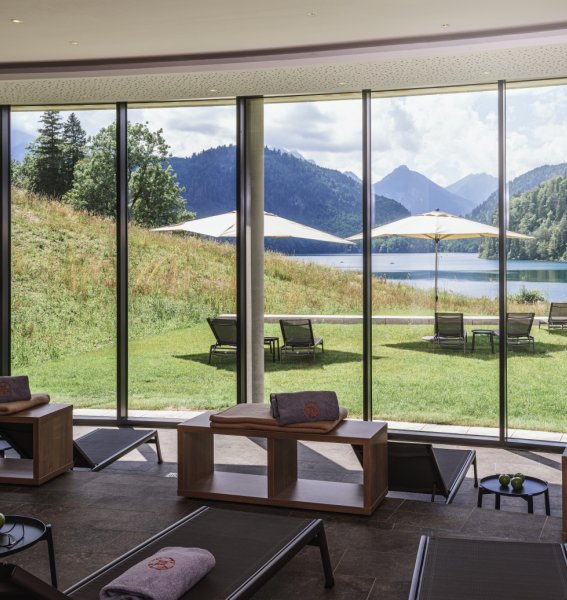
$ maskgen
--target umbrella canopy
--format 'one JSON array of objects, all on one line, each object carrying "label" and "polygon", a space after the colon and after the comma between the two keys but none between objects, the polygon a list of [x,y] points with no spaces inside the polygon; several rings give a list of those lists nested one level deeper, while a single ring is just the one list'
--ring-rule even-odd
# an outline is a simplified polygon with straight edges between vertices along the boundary
[{"label": "umbrella canopy", "polygon": [[[264,211],[264,237],[297,238],[340,244],[352,244],[353,242],[284,218]],[[185,231],[213,237],[236,237],[236,210],[231,212],[204,218],[187,221],[179,224],[152,229],[152,231]]]},{"label": "umbrella canopy", "polygon": [[[437,311],[437,305],[438,295],[437,291],[438,283],[438,251],[439,241],[446,239],[486,238],[499,238],[499,228],[449,214],[438,209],[430,212],[411,216],[388,224],[373,228],[370,237],[400,236],[435,240],[435,311]],[[533,238],[533,236],[507,231],[505,236],[509,239],[527,240]],[[362,240],[362,233],[346,238],[352,240]]]}]

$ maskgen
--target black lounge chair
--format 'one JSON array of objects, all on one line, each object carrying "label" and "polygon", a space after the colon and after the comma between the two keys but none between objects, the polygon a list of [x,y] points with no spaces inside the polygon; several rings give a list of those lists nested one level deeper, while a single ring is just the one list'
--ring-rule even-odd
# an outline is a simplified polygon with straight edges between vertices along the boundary
[{"label": "black lounge chair", "polygon": [[18,600],[67,600],[68,596],[53,587],[29,572],[22,568],[13,564],[5,563],[0,563],[0,598]]},{"label": "black lounge chair", "polygon": [[474,486],[478,487],[476,452],[472,450],[467,450],[443,448],[434,448],[430,443],[421,443],[388,441],[388,489],[394,491],[431,494],[431,502],[434,502],[437,494],[444,496],[447,504],[453,500],[471,465],[474,467]]},{"label": "black lounge chair", "polygon": [[[515,347],[526,346],[531,347],[532,351],[535,351],[535,342],[534,337],[530,334],[534,319],[535,313],[520,313],[507,313],[507,343],[508,347]],[[496,335],[499,336],[500,332],[496,331]]]},{"label": "black lounge chair", "polygon": [[[551,303],[547,323],[543,324],[547,326],[548,330],[558,329],[562,329],[567,328],[567,303]],[[541,328],[543,322],[539,321],[539,328]]]},{"label": "black lounge chair", "polygon": [[237,321],[233,318],[206,318],[217,342],[210,346],[208,363],[211,364],[212,354],[219,354],[236,353],[237,349]]},{"label": "black lounge chair", "polygon": [[408,600],[479,600],[502,599],[527,600],[564,600],[567,596],[567,548],[560,544],[439,538],[423,536],[420,543]]},{"label": "black lounge chair", "polygon": [[447,348],[462,348],[464,353],[466,353],[467,333],[464,329],[463,313],[443,313],[435,312],[435,328],[433,342],[440,347]]},{"label": "black lounge chair", "polygon": [[320,345],[323,353],[324,351],[324,345],[323,338],[318,338],[314,337],[311,320],[309,319],[281,319],[280,324],[283,340],[283,345],[281,348],[281,354],[283,358],[286,354],[301,356],[311,356],[314,361],[316,347]]},{"label": "black lounge chair", "polygon": [[323,568],[325,587],[333,587],[334,581],[322,519],[304,519],[203,507],[169,527],[72,587],[66,591],[67,597],[77,600],[98,600],[100,589],[130,567],[164,547],[173,546],[194,546],[209,550],[216,559],[216,566],[194,587],[178,600],[212,600],[249,598],[298,552],[306,545],[314,545],[319,547]]}]

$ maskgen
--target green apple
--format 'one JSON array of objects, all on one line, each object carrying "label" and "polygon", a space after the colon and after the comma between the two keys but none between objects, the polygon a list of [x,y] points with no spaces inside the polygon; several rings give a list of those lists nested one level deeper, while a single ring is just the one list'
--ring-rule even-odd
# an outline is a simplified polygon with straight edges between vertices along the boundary
[{"label": "green apple", "polygon": [[510,475],[506,474],[501,474],[498,479],[499,482],[502,487],[506,487],[510,484],[511,479]]},{"label": "green apple", "polygon": [[4,514],[0,513],[0,528],[4,526],[6,521]]},{"label": "green apple", "polygon": [[525,480],[525,476],[521,473],[517,473],[513,476],[516,477],[517,477],[521,479],[522,480],[522,484]]},{"label": "green apple", "polygon": [[511,485],[513,489],[517,491],[522,489],[523,485],[523,481],[521,477],[515,476],[511,479]]}]

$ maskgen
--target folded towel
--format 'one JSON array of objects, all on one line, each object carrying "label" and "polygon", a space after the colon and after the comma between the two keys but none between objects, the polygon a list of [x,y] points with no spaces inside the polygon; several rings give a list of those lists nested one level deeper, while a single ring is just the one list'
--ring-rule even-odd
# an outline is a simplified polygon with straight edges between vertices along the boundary
[{"label": "folded towel", "polygon": [[303,422],[332,421],[339,419],[339,407],[336,393],[332,391],[304,391],[293,393],[274,393],[270,394],[270,400],[272,411],[272,415],[277,421],[279,425],[286,425]]},{"label": "folded towel", "polygon": [[100,594],[100,600],[176,600],[205,576],[215,565],[215,558],[209,551],[199,548],[171,547],[165,547],[153,555],[136,564],[101,589]]},{"label": "folded towel", "polygon": [[5,415],[20,412],[38,406],[49,403],[50,399],[49,395],[43,394],[32,394],[30,400],[12,401],[13,402],[0,403],[0,414]]},{"label": "folded towel", "polygon": [[30,400],[31,396],[29,384],[29,380],[27,376],[0,376],[0,403],[6,403],[10,402]]},{"label": "folded towel", "polygon": [[285,426],[280,426],[276,420],[271,416],[271,408],[269,404],[259,403],[257,404],[241,404],[233,406],[218,413],[210,415],[211,425],[217,428],[261,430],[267,431],[282,430],[298,433],[327,433],[334,429],[341,421],[347,417],[348,413],[347,408],[339,407],[339,419],[332,421],[304,422]]}]

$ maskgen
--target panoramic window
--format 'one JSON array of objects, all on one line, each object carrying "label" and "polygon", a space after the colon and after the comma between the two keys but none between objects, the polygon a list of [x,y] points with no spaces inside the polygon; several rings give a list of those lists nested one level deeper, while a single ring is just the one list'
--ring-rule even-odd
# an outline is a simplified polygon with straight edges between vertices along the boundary
[{"label": "panoramic window", "polygon": [[[266,345],[265,370],[265,396],[277,391],[336,390],[340,404],[347,406],[352,417],[362,417],[362,262],[359,247],[343,238],[359,233],[362,228],[362,111],[360,98],[327,101],[277,102],[265,104],[265,212],[289,220],[278,237],[265,236],[265,336],[278,337],[283,349],[280,361],[274,361]],[[275,218],[268,214],[265,218],[265,233],[269,232],[268,219]]]},{"label": "panoramic window", "polygon": [[[235,237],[224,237],[223,223],[236,208],[235,142],[236,118],[234,106],[182,106],[138,107],[131,105],[128,112],[129,159],[129,408],[141,410],[169,410],[212,409],[235,404],[236,378],[235,342],[224,337],[222,347],[210,348],[218,342],[207,320],[230,314],[233,322],[236,311]],[[200,219],[212,217],[199,230]]]},{"label": "panoramic window", "polygon": [[508,419],[509,437],[549,439],[559,441],[567,428],[565,393],[565,375],[567,359],[567,143],[558,132],[563,130],[567,106],[567,85],[507,90],[507,170],[509,190],[509,227],[534,238],[524,242],[509,240],[507,249],[508,309]]},{"label": "panoramic window", "polygon": [[[494,222],[494,208],[497,196],[497,95],[494,90],[463,93],[438,93],[401,97],[375,97],[372,102],[372,133],[374,207],[373,252],[373,300],[374,324],[373,411],[375,417],[392,421],[392,427],[497,435],[498,419],[498,255],[484,251],[481,237]],[[473,222],[467,226],[463,217]]]},{"label": "panoramic window", "polygon": [[115,108],[90,110],[64,108],[38,111],[13,109],[11,121],[13,187],[12,195],[12,373],[29,375],[32,391],[49,393],[53,401],[74,404],[75,414],[89,413],[94,409],[111,409],[115,415],[116,391],[116,189],[114,152],[103,133],[114,128]]}]

